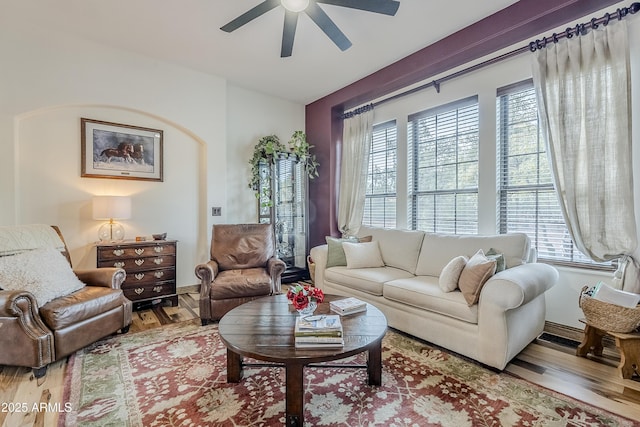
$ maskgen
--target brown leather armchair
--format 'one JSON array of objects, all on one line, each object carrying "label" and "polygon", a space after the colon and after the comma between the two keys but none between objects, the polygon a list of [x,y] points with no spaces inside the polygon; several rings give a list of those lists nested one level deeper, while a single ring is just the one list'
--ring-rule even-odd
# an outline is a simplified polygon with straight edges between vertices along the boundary
[{"label": "brown leather armchair", "polygon": [[281,276],[285,269],[285,263],[275,256],[275,240],[271,224],[225,224],[213,226],[210,253],[210,261],[196,266],[195,274],[201,281],[199,306],[202,325],[218,320],[231,309],[244,303],[264,296],[281,293]]},{"label": "brown leather armchair", "polygon": [[[65,296],[59,297],[39,307],[33,294],[23,290],[0,290],[0,364],[5,365],[32,367],[35,378],[40,378],[46,374],[48,364],[64,357],[102,338],[118,331],[127,332],[132,320],[132,304],[123,294],[120,288],[126,276],[125,270],[118,268],[101,268],[80,271],[74,270],[79,279],[88,286]],[[52,226],[59,236],[64,247],[62,252],[71,265],[69,253],[59,228]]]}]

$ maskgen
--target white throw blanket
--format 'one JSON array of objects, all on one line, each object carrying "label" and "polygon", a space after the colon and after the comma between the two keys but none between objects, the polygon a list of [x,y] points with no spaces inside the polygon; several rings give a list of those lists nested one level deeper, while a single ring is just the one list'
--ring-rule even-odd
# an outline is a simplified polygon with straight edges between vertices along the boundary
[{"label": "white throw blanket", "polygon": [[50,225],[40,224],[30,224],[28,225],[6,226],[0,226],[0,256],[10,255],[30,250],[46,248],[55,248],[59,250],[63,250],[65,245],[57,233]]}]

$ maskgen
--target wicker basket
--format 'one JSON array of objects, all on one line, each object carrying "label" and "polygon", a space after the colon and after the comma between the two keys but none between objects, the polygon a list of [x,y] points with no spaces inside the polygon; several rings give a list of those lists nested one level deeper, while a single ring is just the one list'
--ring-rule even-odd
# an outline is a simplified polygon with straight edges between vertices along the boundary
[{"label": "wicker basket", "polygon": [[584,285],[579,298],[579,305],[585,315],[587,324],[605,331],[623,333],[628,333],[633,331],[640,326],[640,308],[628,308],[598,300],[593,298],[587,294],[588,287]]},{"label": "wicker basket", "polygon": [[310,279],[312,283],[315,283],[315,268],[316,266],[310,256],[307,256],[307,262],[310,275]]}]

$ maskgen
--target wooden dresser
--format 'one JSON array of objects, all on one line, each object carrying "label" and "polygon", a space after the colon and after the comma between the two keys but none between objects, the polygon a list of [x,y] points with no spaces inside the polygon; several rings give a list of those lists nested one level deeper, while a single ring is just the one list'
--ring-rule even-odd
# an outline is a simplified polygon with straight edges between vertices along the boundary
[{"label": "wooden dresser", "polygon": [[176,266],[177,240],[142,241],[128,241],[97,244],[97,267],[116,267],[123,268],[127,274],[122,287],[125,296],[133,302],[134,309],[138,309],[163,302],[169,303],[173,306],[177,306],[178,300],[176,289]]}]

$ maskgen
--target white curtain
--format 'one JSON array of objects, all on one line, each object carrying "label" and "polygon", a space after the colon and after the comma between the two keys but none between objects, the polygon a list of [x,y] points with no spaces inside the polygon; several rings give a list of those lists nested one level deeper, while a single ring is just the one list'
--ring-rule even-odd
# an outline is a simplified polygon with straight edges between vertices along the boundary
[{"label": "white curtain", "polygon": [[366,178],[372,133],[373,119],[373,111],[370,107],[368,110],[344,120],[339,190],[338,211],[338,227],[344,236],[357,234],[362,222],[366,190]]},{"label": "white curtain", "polygon": [[629,52],[626,21],[612,21],[607,26],[602,25],[584,35],[561,39],[534,53],[533,74],[542,128],[547,137],[548,151],[556,188],[565,220],[574,241],[579,250],[596,261],[606,261],[632,253],[637,245],[632,176],[631,137],[631,99]]}]

